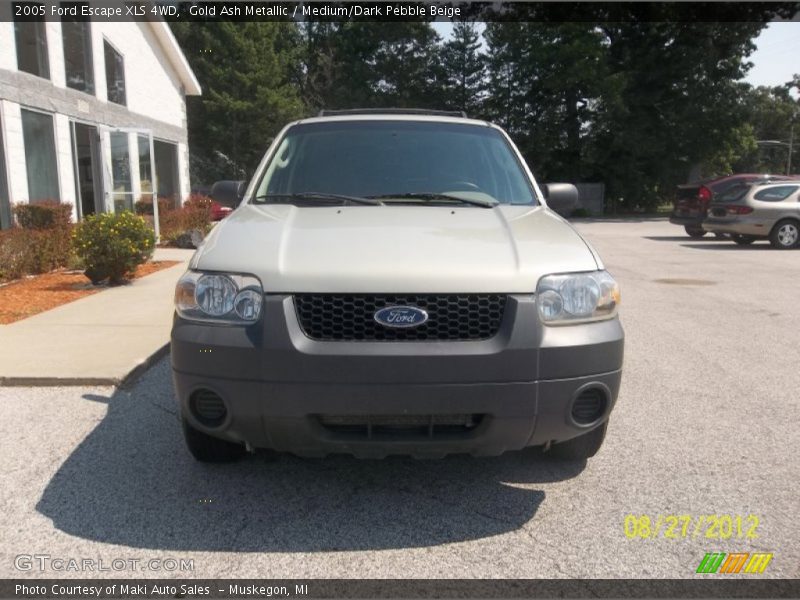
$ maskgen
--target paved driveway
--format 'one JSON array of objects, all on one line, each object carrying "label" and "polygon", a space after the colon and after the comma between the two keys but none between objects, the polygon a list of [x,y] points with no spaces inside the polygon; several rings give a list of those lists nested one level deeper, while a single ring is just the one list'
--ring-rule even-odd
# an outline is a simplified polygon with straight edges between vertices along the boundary
[{"label": "paved driveway", "polygon": [[[748,249],[713,240],[692,241],[665,221],[583,223],[578,226],[598,249],[624,289],[622,317],[628,338],[622,391],[603,451],[587,464],[551,463],[534,450],[489,459],[455,457],[429,462],[398,458],[363,462],[345,457],[313,460],[255,455],[233,465],[210,466],[193,463],[183,446],[173,404],[168,362],[157,363],[131,390],[64,388],[0,388],[3,417],[0,421],[0,576],[43,576],[38,570],[19,572],[14,567],[16,555],[45,553],[55,558],[127,559],[194,559],[194,572],[148,573],[202,577],[692,577],[705,552],[770,552],[775,555],[763,576],[798,577],[800,560],[797,517],[799,469],[797,429],[800,352],[797,335],[800,251],[780,252],[758,244]],[[757,515],[756,539],[682,539],[627,539],[623,522],[627,515]],[[92,575],[46,571],[47,576]],[[137,570],[105,575],[148,575]]]}]

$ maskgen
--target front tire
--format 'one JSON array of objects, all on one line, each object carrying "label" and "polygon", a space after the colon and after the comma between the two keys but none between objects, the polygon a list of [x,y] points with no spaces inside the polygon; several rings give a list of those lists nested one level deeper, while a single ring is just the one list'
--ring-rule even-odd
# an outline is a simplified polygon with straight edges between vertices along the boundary
[{"label": "front tire", "polygon": [[684,227],[686,234],[693,238],[701,238],[705,236],[707,232],[700,226],[687,225]]},{"label": "front tire", "polygon": [[755,236],[746,235],[742,234],[732,234],[732,240],[738,245],[750,245],[756,240]]},{"label": "front tire", "polygon": [[772,246],[777,249],[791,249],[798,245],[798,241],[800,241],[800,223],[790,219],[786,219],[779,222],[775,225],[770,233],[769,239]]},{"label": "front tire", "polygon": [[551,447],[549,452],[552,457],[561,460],[585,460],[594,456],[599,450],[603,444],[607,428],[608,420],[602,424],[589,432],[567,441],[555,444]]},{"label": "front tire", "polygon": [[246,450],[243,445],[234,443],[214,437],[208,435],[194,428],[187,422],[185,418],[182,418],[182,426],[185,440],[189,451],[196,460],[202,462],[231,462],[241,457],[245,454]]}]

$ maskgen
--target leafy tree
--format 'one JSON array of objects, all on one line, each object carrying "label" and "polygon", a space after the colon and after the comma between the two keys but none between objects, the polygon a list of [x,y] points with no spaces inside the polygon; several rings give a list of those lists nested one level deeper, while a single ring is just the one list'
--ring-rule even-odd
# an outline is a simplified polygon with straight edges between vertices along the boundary
[{"label": "leafy tree", "polygon": [[305,110],[298,88],[299,74],[300,42],[295,24],[268,22],[208,22],[204,23],[172,23],[172,28],[203,88],[203,96],[187,98],[188,127],[190,135],[192,181],[206,183],[225,178],[246,178],[252,174],[266,148],[268,140],[288,121],[301,116]]}]

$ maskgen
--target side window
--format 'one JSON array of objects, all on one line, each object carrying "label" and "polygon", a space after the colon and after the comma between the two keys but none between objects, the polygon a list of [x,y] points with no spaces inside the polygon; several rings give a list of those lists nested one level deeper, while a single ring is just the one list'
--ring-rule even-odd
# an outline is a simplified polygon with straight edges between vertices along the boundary
[{"label": "side window", "polygon": [[753,197],[756,200],[777,202],[785,199],[792,194],[797,191],[800,186],[794,185],[788,185],[784,186],[779,186],[767,188],[756,193]]},{"label": "side window", "polygon": [[749,188],[749,185],[740,183],[727,188],[727,190],[718,194],[715,200],[719,202],[729,202],[738,200],[743,197]]}]

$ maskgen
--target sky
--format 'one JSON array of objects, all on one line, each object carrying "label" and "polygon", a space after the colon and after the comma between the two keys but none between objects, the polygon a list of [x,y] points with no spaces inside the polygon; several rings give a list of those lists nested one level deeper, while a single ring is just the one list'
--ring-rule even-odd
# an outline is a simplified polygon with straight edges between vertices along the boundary
[{"label": "sky", "polygon": [[[756,40],[757,50],[747,59],[755,65],[748,74],[745,80],[755,86],[759,85],[776,86],[791,80],[794,74],[800,74],[800,21],[791,22],[774,22],[767,27]],[[794,94],[797,98],[797,89]]]},{"label": "sky", "polygon": [[[755,86],[761,85],[772,86],[781,85],[791,80],[794,74],[800,74],[800,20],[790,22],[775,22],[770,24],[755,41],[757,49],[748,59],[754,65],[744,80]],[[436,22],[432,25],[442,37],[448,38],[452,31],[452,23]],[[792,93],[794,97],[798,98],[798,90],[794,89]]]}]

